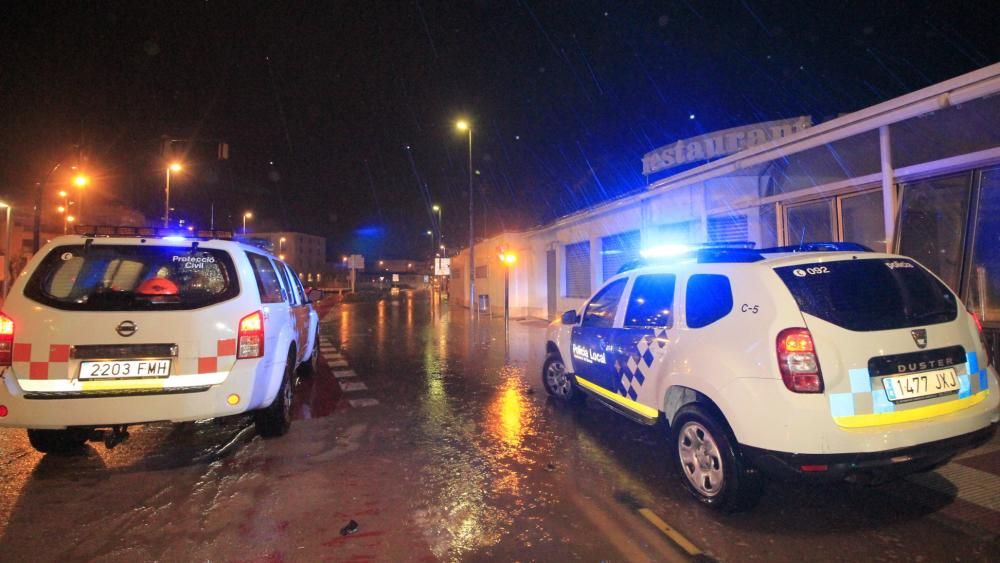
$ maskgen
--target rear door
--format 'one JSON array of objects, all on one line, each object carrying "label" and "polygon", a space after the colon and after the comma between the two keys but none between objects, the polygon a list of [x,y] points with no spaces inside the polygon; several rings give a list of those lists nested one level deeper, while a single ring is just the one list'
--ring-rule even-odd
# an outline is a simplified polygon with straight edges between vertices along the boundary
[{"label": "rear door", "polygon": [[284,350],[279,357],[271,352],[277,351],[281,330],[292,321],[287,291],[281,279],[282,275],[267,256],[253,252],[248,251],[247,255],[250,260],[260,292],[264,319],[265,341],[265,357],[275,361],[284,361]]},{"label": "rear door", "polygon": [[628,278],[622,278],[611,282],[597,292],[584,309],[583,316],[580,325],[573,328],[571,338],[571,350],[573,366],[576,374],[588,381],[610,390],[616,389],[617,371],[614,364],[614,350],[612,344],[613,327]]},{"label": "rear door", "polygon": [[[855,258],[848,260],[830,260],[779,267],[774,270],[791,292],[803,314],[803,319],[813,338],[833,416],[844,426],[883,424],[893,421],[893,414],[971,397],[986,390],[985,370],[976,353],[977,336],[954,294],[940,281],[913,260],[893,257]],[[881,418],[866,415],[889,415]]]}]

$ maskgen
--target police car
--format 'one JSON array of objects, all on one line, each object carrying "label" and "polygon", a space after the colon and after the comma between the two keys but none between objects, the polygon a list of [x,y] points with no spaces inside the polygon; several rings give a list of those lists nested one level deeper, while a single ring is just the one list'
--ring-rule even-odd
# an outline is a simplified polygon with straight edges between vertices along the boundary
[{"label": "police car", "polygon": [[26,427],[31,444],[41,452],[70,451],[102,433],[109,448],[127,437],[127,425],[157,421],[190,421],[253,411],[258,432],[265,437],[281,436],[290,428],[294,370],[309,371],[317,360],[318,316],[306,296],[296,273],[286,263],[257,248],[231,240],[231,232],[199,231],[196,236],[177,236],[165,229],[126,227],[78,227],[79,234],[56,238],[39,250],[16,280],[0,314],[0,426]]},{"label": "police car", "polygon": [[578,311],[568,311],[548,329],[547,356],[541,372],[546,391],[560,400],[575,401],[589,395],[630,419],[646,424],[665,423],[670,430],[672,456],[685,487],[704,504],[727,511],[751,507],[761,494],[762,477],[878,482],[894,476],[935,468],[957,453],[989,440],[997,429],[998,413],[997,375],[983,342],[979,322],[941,281],[914,260],[902,256],[876,253],[847,242],[764,249],[707,248],[651,260],[613,277]]}]

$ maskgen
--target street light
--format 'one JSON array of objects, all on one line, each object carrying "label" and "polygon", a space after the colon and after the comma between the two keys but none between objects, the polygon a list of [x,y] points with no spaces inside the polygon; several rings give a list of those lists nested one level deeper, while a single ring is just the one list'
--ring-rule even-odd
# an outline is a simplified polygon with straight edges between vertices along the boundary
[{"label": "street light", "polygon": [[165,202],[164,227],[165,228],[169,227],[170,213],[170,188],[171,174],[179,172],[183,170],[183,166],[178,162],[171,162],[166,169]]},{"label": "street light", "polygon": [[0,202],[0,208],[6,209],[5,236],[5,241],[4,264],[5,268],[2,287],[3,293],[2,297],[5,298],[10,287],[10,279],[12,275],[11,244],[12,227],[11,218],[12,207],[8,204],[4,202]]},{"label": "street light", "polygon": [[244,236],[246,235],[247,231],[247,219],[252,219],[254,214],[250,211],[248,211],[243,214],[243,232]]},{"label": "street light", "polygon": [[504,267],[504,320],[505,332],[509,330],[509,272],[516,262],[517,258],[516,254],[510,251],[500,250],[499,258]]},{"label": "street light", "polygon": [[472,129],[467,120],[460,120],[456,122],[456,128],[461,131],[467,131],[468,137],[468,182],[469,204],[469,266],[470,316],[474,318],[476,314],[475,273],[475,266],[474,253],[475,243],[474,239],[473,186],[472,151]]},{"label": "street light", "polygon": [[79,195],[77,199],[77,216],[82,223],[82,211],[83,189],[89,185],[89,178],[81,173],[74,176],[73,183],[79,190]]},{"label": "street light", "polygon": [[440,205],[434,203],[431,210],[437,214],[438,243],[439,244],[443,244],[443,227],[441,218],[441,214],[442,210]]}]

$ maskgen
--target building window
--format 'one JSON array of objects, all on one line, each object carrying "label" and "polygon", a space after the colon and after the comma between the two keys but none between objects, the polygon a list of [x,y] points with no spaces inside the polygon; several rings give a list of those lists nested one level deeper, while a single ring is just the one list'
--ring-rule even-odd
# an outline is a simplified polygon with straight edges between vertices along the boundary
[{"label": "building window", "polygon": [[842,237],[844,241],[860,243],[878,252],[883,252],[886,248],[882,189],[839,197]]},{"label": "building window", "polygon": [[590,260],[590,241],[579,242],[565,246],[566,280],[566,288],[565,297],[585,298],[589,296],[591,291]]},{"label": "building window", "polygon": [[899,222],[899,245],[900,253],[914,258],[934,272],[953,289],[958,289],[965,238],[964,233],[967,220],[971,186],[971,173],[963,173],[904,184],[902,188]]},{"label": "building window", "polygon": [[641,243],[640,231],[636,230],[602,238],[602,246],[601,255],[603,271],[603,277],[605,281],[617,274],[620,268],[625,264],[638,260]]},{"label": "building window", "polygon": [[995,323],[1000,320],[1000,168],[983,171],[977,202],[971,260],[971,268],[966,290],[967,301],[974,313],[978,315],[981,321]]},{"label": "building window", "polygon": [[828,199],[786,207],[786,244],[791,245],[798,245],[809,242],[828,242],[834,240],[833,229],[832,200]]},{"label": "building window", "polygon": [[481,266],[477,266],[475,270],[475,276],[477,279],[482,278],[488,278],[488,265],[483,265]]}]

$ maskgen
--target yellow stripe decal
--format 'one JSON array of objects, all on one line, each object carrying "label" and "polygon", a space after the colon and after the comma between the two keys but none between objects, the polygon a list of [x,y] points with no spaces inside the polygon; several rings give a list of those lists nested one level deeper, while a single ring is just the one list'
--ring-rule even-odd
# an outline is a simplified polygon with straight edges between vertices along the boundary
[{"label": "yellow stripe decal", "polygon": [[654,419],[658,417],[659,413],[657,409],[647,406],[617,394],[613,393],[602,387],[586,380],[577,375],[575,377],[578,384],[587,389],[619,405],[650,419]]},{"label": "yellow stripe decal", "polygon": [[856,415],[841,417],[834,417],[835,422],[841,427],[850,428],[859,428],[909,422],[950,414],[973,406],[983,401],[989,393],[989,389],[972,396],[943,403],[912,409],[888,413]]},{"label": "yellow stripe decal", "polygon": [[691,556],[694,557],[702,554],[701,550],[681,534],[670,526],[649,509],[645,508],[640,508],[639,513],[677,545]]},{"label": "yellow stripe decal", "polygon": [[82,381],[81,384],[82,391],[132,390],[160,389],[164,388],[164,380],[150,380],[146,381],[130,380],[100,380],[98,381]]}]

